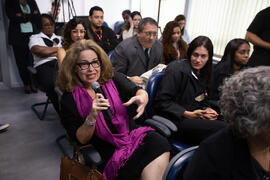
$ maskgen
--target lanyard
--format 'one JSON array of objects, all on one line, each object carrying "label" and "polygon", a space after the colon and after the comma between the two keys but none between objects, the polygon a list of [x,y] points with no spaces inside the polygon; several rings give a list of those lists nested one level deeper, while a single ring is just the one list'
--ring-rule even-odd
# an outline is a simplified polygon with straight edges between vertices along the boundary
[{"label": "lanyard", "polygon": [[100,36],[99,34],[95,32],[95,33],[97,36],[100,42],[102,43],[102,28],[100,31]]}]

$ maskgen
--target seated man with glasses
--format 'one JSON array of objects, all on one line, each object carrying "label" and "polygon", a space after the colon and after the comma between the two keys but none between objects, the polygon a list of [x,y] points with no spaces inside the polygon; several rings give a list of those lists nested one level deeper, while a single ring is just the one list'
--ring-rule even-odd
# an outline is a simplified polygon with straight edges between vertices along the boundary
[{"label": "seated man with glasses", "polygon": [[113,64],[114,67],[117,72],[120,72],[128,76],[130,80],[140,86],[144,84],[143,78],[139,76],[158,65],[161,61],[162,55],[162,47],[161,43],[157,39],[157,35],[158,27],[157,23],[153,18],[147,17],[148,18],[143,18],[140,22],[138,26],[138,34],[121,42],[115,49]]}]

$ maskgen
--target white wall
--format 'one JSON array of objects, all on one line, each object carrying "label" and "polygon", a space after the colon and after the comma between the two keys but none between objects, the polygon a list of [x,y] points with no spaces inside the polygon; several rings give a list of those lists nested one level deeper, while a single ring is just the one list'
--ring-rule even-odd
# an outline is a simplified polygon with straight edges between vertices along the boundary
[{"label": "white wall", "polygon": [[[123,10],[132,8],[131,7],[131,1],[129,0],[79,0],[73,0],[73,2],[77,17],[78,16],[88,16],[90,8],[94,6],[100,6],[104,11],[104,20],[108,23],[110,27],[114,27],[113,26],[116,21],[123,20],[121,14]],[[50,9],[51,5],[50,5],[52,1],[50,0],[36,0],[37,3],[42,14],[43,13],[47,13]],[[68,9],[67,4],[68,0],[64,0],[65,18],[66,23],[69,20],[67,11]],[[61,10],[59,19],[63,20],[63,4]],[[62,1],[63,0],[59,1],[62,2]],[[71,2],[71,0],[68,1]]]}]

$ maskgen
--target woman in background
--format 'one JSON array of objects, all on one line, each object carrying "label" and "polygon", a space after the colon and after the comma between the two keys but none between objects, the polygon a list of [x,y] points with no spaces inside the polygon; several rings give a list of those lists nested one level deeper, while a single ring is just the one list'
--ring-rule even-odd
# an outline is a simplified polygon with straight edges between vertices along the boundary
[{"label": "woman in background", "polygon": [[138,30],[138,25],[140,21],[142,18],[140,12],[136,11],[133,11],[130,16],[129,21],[129,22],[126,26],[122,27],[124,28],[122,34],[122,38],[123,40],[133,36],[137,34]]},{"label": "woman in background", "polygon": [[83,21],[77,18],[74,18],[70,20],[66,25],[63,32],[63,43],[62,48],[59,48],[57,54],[58,64],[60,68],[61,65],[63,60],[66,55],[66,52],[73,43],[80,40],[85,39],[89,39],[91,36],[86,26]]},{"label": "woman in background", "polygon": [[190,43],[189,35],[188,34],[185,27],[186,23],[186,19],[184,15],[180,14],[181,15],[176,16],[174,20],[175,21],[179,24],[181,31],[181,35],[183,40],[188,44]]},{"label": "woman in background", "polygon": [[27,66],[33,66],[33,58],[29,49],[28,45],[30,36],[38,32],[39,31],[40,17],[40,13],[37,4],[35,0],[7,0],[5,5],[7,15],[9,19],[8,40],[9,44],[12,45],[17,67],[21,78],[23,82],[24,86],[24,90],[26,94],[33,92],[37,92],[36,88],[32,82],[30,73],[27,69]]},{"label": "woman in background", "polygon": [[167,65],[168,64],[172,61],[174,60],[181,59],[186,59],[187,57],[187,51],[188,47],[186,43],[181,37],[181,30],[177,22],[173,21],[171,21],[166,24],[166,25],[163,32],[162,37],[163,53],[163,57],[162,62]]},{"label": "woman in background", "polygon": [[220,62],[215,66],[214,67],[213,79],[211,87],[210,96],[211,100],[219,100],[220,93],[219,88],[219,87],[223,82],[225,78],[237,73],[244,67],[245,67],[248,62],[250,49],[250,45],[249,45],[248,41],[247,41],[243,39],[233,39],[228,43],[226,47],[222,58]]},{"label": "woman in background", "polygon": [[159,85],[153,104],[154,113],[167,118],[173,121],[179,129],[174,138],[184,143],[191,145],[197,145],[204,139],[225,126],[224,122],[218,120],[218,114],[215,110],[211,108],[207,98],[207,91],[211,81],[213,49],[213,45],[210,39],[204,36],[199,36],[190,43],[187,54],[187,60],[177,60],[170,63],[167,67]]}]

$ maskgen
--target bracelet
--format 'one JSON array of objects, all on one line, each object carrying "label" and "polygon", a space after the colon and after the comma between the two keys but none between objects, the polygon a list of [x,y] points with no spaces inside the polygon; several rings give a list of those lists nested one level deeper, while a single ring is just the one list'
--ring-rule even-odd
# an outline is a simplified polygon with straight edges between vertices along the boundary
[{"label": "bracelet", "polygon": [[87,116],[86,120],[85,120],[87,125],[90,126],[94,126],[96,122],[96,120],[93,122],[88,119],[88,118]]}]

